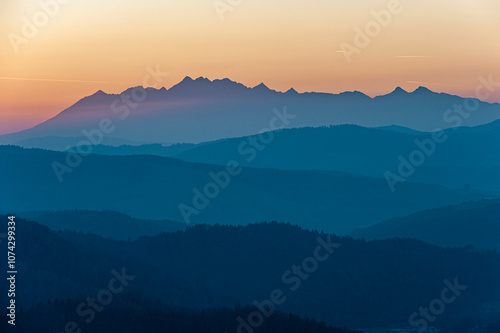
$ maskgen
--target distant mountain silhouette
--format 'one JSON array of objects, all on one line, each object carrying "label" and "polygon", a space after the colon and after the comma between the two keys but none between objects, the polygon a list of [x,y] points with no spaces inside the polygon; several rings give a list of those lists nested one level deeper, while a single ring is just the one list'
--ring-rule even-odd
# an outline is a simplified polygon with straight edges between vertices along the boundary
[{"label": "distant mountain silhouette", "polygon": [[[347,233],[360,226],[368,225],[394,217],[407,215],[420,210],[484,198],[490,194],[472,191],[455,191],[437,186],[402,183],[396,192],[391,192],[385,180],[338,172],[316,171],[291,171],[245,168],[237,175],[229,178],[229,183],[219,173],[226,172],[226,166],[220,166],[191,163],[175,159],[148,155],[120,156],[88,155],[59,181],[53,169],[53,162],[64,163],[72,156],[65,153],[0,145],[0,154],[8,163],[0,164],[0,183],[10,191],[0,191],[0,211],[67,210],[75,209],[94,210],[113,210],[141,219],[166,219],[185,222],[178,205],[183,204],[197,210],[188,215],[191,223],[214,223],[244,224],[267,220],[275,220],[296,223],[306,228]],[[214,177],[219,177],[218,183],[226,184],[224,188],[218,186],[218,195],[213,196],[215,183]],[[211,183],[211,189],[207,193],[206,186]]]},{"label": "distant mountain silhouette", "polygon": [[456,206],[448,206],[416,213],[405,217],[393,219],[365,228],[355,230],[351,235],[355,237],[369,240],[378,239],[385,239],[397,237],[402,238],[416,238],[439,246],[458,247],[469,245],[479,248],[500,250],[500,200],[487,200],[479,202],[467,203]]},{"label": "distant mountain silhouette", "polygon": [[391,97],[397,99],[401,98],[405,98],[409,93],[400,87],[399,86],[395,88],[395,90],[390,93],[386,95],[378,96],[375,98],[387,97]]},{"label": "distant mountain silhouette", "polygon": [[[51,232],[48,228],[17,217],[17,230],[22,240],[17,246],[18,267],[22,267],[17,286],[16,300],[22,305],[25,313],[31,308],[40,316],[47,311],[41,323],[48,323],[52,332],[57,322],[64,327],[66,315],[83,323],[82,317],[75,317],[75,306],[68,307],[67,311],[56,311],[58,320],[49,320],[53,315],[52,306],[61,306],[61,299],[70,300],[70,304],[79,304],[108,286],[113,270],[134,276],[122,293],[115,295],[113,302],[97,315],[95,323],[112,324],[116,309],[135,316],[137,312],[152,315],[166,304],[175,308],[187,307],[193,309],[242,306],[267,300],[274,289],[281,289],[287,300],[275,310],[322,320],[336,326],[359,327],[388,326],[392,324],[408,325],[408,318],[415,311],[441,295],[445,280],[467,286],[454,303],[449,305],[433,324],[444,327],[465,317],[487,315],[487,305],[500,300],[500,257],[498,253],[465,249],[444,249],[415,240],[392,240],[368,242],[303,230],[295,226],[273,223],[238,227],[197,225],[185,231],[141,238],[133,242],[119,241],[73,232]],[[283,276],[294,265],[302,265],[303,260],[313,255],[319,245],[318,236],[326,243],[340,244],[325,261],[318,263],[318,268],[301,281],[295,274]],[[0,288],[6,290],[7,279],[0,279]],[[299,279],[300,285],[291,291],[297,280],[286,281],[292,277]],[[156,323],[155,315],[148,322]],[[27,313],[20,318],[31,318]],[[229,320],[237,324],[236,317]],[[128,322],[126,317],[119,321]],[[324,256],[326,250],[318,253]]]},{"label": "distant mountain silhouette", "polygon": [[149,143],[196,143],[224,138],[256,134],[270,125],[274,108],[281,110],[286,106],[289,113],[297,116],[285,126],[291,127],[322,126],[336,124],[354,124],[371,127],[396,125],[422,131],[428,131],[460,125],[470,126],[484,124],[500,118],[500,104],[478,103],[478,110],[470,117],[444,116],[446,111],[453,108],[454,104],[463,105],[466,99],[443,93],[436,93],[422,87],[410,93],[398,87],[392,93],[371,98],[357,91],[337,94],[308,92],[298,93],[292,89],[284,93],[270,89],[263,83],[251,88],[228,79],[214,80],[187,77],[169,90],[137,87],[128,89],[121,94],[107,94],[101,91],[82,99],[53,118],[30,129],[16,133],[0,136],[0,144],[10,144],[31,138],[51,136],[66,137],[81,137],[83,130],[90,131],[99,128],[102,119],[110,119],[114,127],[109,136],[134,142]]}]

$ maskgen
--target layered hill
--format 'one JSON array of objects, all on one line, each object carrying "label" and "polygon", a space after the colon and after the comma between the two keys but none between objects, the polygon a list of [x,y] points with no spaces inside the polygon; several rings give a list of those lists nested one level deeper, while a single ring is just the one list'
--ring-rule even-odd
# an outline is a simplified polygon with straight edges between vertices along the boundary
[{"label": "layered hill", "polygon": [[[433,133],[415,131],[405,128],[392,126],[385,128],[367,128],[354,125],[343,125],[327,127],[288,129],[260,135],[241,137],[204,143],[196,145],[185,145],[163,146],[159,144],[138,146],[123,145],[119,147],[101,146],[93,147],[93,153],[116,155],[152,154],[162,156],[170,156],[193,162],[224,165],[230,160],[239,159],[243,166],[289,170],[321,170],[350,172],[375,177],[385,178],[386,172],[398,175],[402,160],[406,161],[405,168],[409,165],[415,169],[406,181],[441,185],[456,188],[472,188],[500,192],[500,155],[493,152],[500,151],[500,120],[489,124],[475,127],[458,127],[444,131],[437,142]],[[409,164],[413,153],[425,156],[423,163],[413,166]]]},{"label": "layered hill", "polygon": [[93,233],[102,237],[108,237],[119,240],[136,239],[143,236],[151,236],[166,232],[173,232],[183,230],[187,227],[185,223],[176,222],[167,220],[150,220],[133,218],[127,215],[109,210],[97,211],[77,210],[41,212],[17,212],[10,210],[8,212],[28,218],[55,231],[72,230],[87,233]]},{"label": "layered hill", "polygon": [[355,237],[370,240],[376,239],[403,238],[416,238],[432,244],[448,247],[459,247],[469,245],[479,248],[500,250],[500,200],[486,200],[481,202],[466,203],[455,206],[448,206],[419,212],[405,217],[393,219],[365,228],[356,229],[351,235]]},{"label": "layered hill", "polygon": [[[17,264],[22,273],[18,275],[16,300],[26,309],[48,301],[61,307],[61,299],[71,299],[70,304],[83,302],[108,286],[113,271],[125,278],[127,283],[122,293],[114,295],[114,302],[98,315],[100,322],[122,304],[131,309],[144,310],[155,320],[154,310],[162,310],[162,303],[172,307],[209,308],[262,303],[270,298],[271,291],[280,289],[286,299],[276,310],[322,320],[336,326],[363,327],[386,326],[391,323],[407,327],[410,315],[442,294],[442,290],[451,284],[457,286],[455,293],[460,295],[432,325],[441,326],[456,322],[465,317],[486,315],[500,299],[500,256],[495,253],[481,253],[467,249],[444,249],[414,240],[395,240],[368,242],[303,230],[289,225],[272,223],[239,227],[198,225],[185,231],[142,238],[132,242],[119,241],[73,232],[55,233],[43,226],[17,217]],[[323,257],[315,269],[311,269],[310,262],[315,253]],[[135,306],[138,295],[143,298],[141,307]],[[308,268],[299,272],[292,267],[304,265]],[[4,278],[0,283],[0,287],[5,288],[7,282]],[[74,316],[76,310],[73,306],[68,317]],[[7,216],[0,216],[0,220],[6,220]],[[87,327],[82,318],[77,319]]]},{"label": "layered hill", "polygon": [[142,219],[166,219],[189,223],[209,223],[244,224],[268,220],[291,222],[307,228],[344,233],[348,233],[357,227],[368,225],[391,218],[407,215],[420,210],[485,198],[490,194],[469,190],[456,191],[433,185],[421,185],[408,182],[401,184],[396,192],[391,191],[385,180],[338,172],[312,171],[295,171],[233,167],[239,160],[233,162],[229,176],[227,166],[220,166],[191,163],[175,159],[148,155],[120,156],[89,155],[81,158],[80,163],[75,164],[75,156],[67,153],[22,148],[11,146],[0,146],[0,154],[4,161],[0,167],[0,182],[8,191],[0,191],[0,211],[36,211],[80,209],[89,210],[112,210]]}]

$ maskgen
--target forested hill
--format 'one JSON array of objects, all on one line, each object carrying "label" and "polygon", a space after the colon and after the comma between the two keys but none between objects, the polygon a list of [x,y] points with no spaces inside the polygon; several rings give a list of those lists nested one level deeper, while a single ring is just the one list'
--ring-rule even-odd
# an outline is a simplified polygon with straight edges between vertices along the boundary
[{"label": "forested hill", "polygon": [[[232,307],[236,304],[244,305],[269,299],[272,291],[279,288],[287,299],[276,310],[325,321],[335,326],[370,327],[392,323],[407,323],[410,315],[440,295],[446,280],[468,287],[435,323],[443,325],[473,314],[480,316],[500,299],[500,255],[493,251],[481,252],[470,249],[444,249],[414,240],[394,240],[368,242],[308,231],[287,224],[263,223],[244,227],[199,225],[182,231],[141,238],[135,241],[116,241],[82,233],[70,232],[54,233],[44,226],[17,218],[17,257],[19,269],[17,300],[26,308],[50,300],[71,298],[83,301],[108,285],[114,270],[136,277],[126,287],[126,293],[138,293],[146,299],[159,300],[173,306],[199,309],[206,308]],[[294,272],[294,266],[303,266],[306,258],[314,257],[317,247],[325,243],[339,245],[329,249],[333,252],[313,270],[305,275]],[[0,281],[0,287],[5,288],[5,281]],[[320,249],[321,256],[327,255]]]},{"label": "forested hill", "polygon": [[[237,319],[246,318],[259,309],[252,307],[243,307],[237,306],[232,309],[224,308],[201,310],[192,310],[165,306],[159,301],[152,302],[141,298],[136,294],[124,294],[96,316],[89,324],[81,320],[75,312],[81,301],[77,300],[59,300],[46,304],[41,304],[34,308],[21,314],[18,318],[18,324],[15,329],[15,333],[52,332],[63,332],[66,325],[74,323],[76,331],[80,328],[82,332],[103,333],[117,332],[126,333],[234,333],[244,332],[267,333],[360,333],[362,332],[341,328],[335,328],[321,322],[291,314],[275,312],[268,318],[264,316],[257,327],[246,326],[253,331],[245,330]],[[3,320],[0,329],[4,332],[10,332]]]}]

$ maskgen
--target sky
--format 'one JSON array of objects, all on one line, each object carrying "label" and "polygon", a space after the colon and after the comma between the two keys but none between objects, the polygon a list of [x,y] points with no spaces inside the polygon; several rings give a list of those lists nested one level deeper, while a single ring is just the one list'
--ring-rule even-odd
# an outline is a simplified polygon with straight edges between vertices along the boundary
[{"label": "sky", "polygon": [[[390,93],[397,85],[411,91],[422,85],[434,90],[473,98],[480,78],[491,76],[500,83],[500,1],[494,0],[186,0],[0,0],[0,135],[31,127],[54,116],[80,99],[100,90],[110,93],[119,93],[133,86],[144,85],[144,79],[153,68],[169,74],[158,84],[149,79],[146,85],[169,88],[187,76],[213,79],[228,78],[251,87],[263,82],[272,89],[285,91],[292,87],[300,92],[315,91],[336,93],[357,90],[372,96]],[[500,87],[486,101],[500,103]]]}]

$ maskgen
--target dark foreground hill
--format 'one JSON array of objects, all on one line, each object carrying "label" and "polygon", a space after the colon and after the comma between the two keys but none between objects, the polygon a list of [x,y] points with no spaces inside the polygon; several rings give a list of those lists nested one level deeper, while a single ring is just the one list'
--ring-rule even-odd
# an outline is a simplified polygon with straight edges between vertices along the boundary
[{"label": "dark foreground hill", "polygon": [[[499,313],[500,289],[500,255],[494,252],[480,252],[469,249],[444,249],[413,240],[393,240],[369,242],[306,231],[289,225],[273,223],[236,227],[198,225],[185,231],[142,238],[132,242],[118,241],[73,232],[55,233],[43,226],[17,218],[17,263],[19,272],[17,284],[17,300],[25,309],[40,303],[70,298],[82,302],[109,287],[110,280],[118,275],[123,278],[124,292],[140,295],[152,304],[157,300],[174,307],[205,308],[232,307],[236,304],[267,304],[268,300],[277,299],[276,310],[293,313],[326,321],[334,326],[363,327],[384,326],[390,324],[409,326],[409,319],[412,314],[442,295],[444,288],[454,288],[457,297],[435,321],[433,325],[446,325],[467,317],[481,317]],[[2,279],[0,286],[4,291],[7,283]]]},{"label": "dark foreground hill", "polygon": [[466,203],[456,206],[448,206],[416,213],[405,217],[393,219],[365,228],[356,229],[351,235],[358,238],[363,238],[367,240],[380,239],[387,239],[395,237],[419,239],[429,243],[447,247],[457,247],[471,245],[477,248],[500,250],[500,200],[486,200],[480,202]]},{"label": "dark foreground hill", "polygon": [[[468,190],[456,191],[432,185],[423,185],[408,183],[400,184],[396,192],[391,191],[385,180],[337,172],[293,171],[245,168],[241,169],[232,167],[230,177],[227,167],[192,163],[179,160],[155,156],[116,156],[90,155],[81,157],[80,163],[73,164],[74,155],[64,153],[0,145],[0,155],[4,161],[0,166],[0,184],[9,191],[0,191],[0,210],[13,212],[80,209],[89,210],[112,210],[142,219],[163,219],[191,223],[204,223],[245,224],[269,220],[289,222],[308,228],[340,233],[349,233],[357,227],[371,224],[395,217],[407,215],[420,210],[480,199],[489,195]],[[55,163],[69,169],[58,179],[54,167]]]},{"label": "dark foreground hill", "polygon": [[[172,307],[167,306],[158,301],[152,302],[135,294],[125,294],[121,297],[116,299],[102,312],[97,314],[94,320],[87,324],[84,320],[75,313],[75,309],[79,307],[80,301],[74,300],[59,300],[50,304],[41,304],[20,315],[17,319],[15,333],[50,332],[60,332],[69,324],[75,323],[76,329],[97,333],[121,333],[125,332],[136,333],[176,332],[183,333],[225,333],[253,332],[266,333],[279,333],[283,332],[300,333],[355,333],[351,330],[332,327],[324,323],[290,314],[274,311],[270,317],[257,318],[258,327],[242,326],[236,319],[245,318],[259,309],[252,307],[236,307],[232,309],[223,308],[219,309],[195,310]],[[5,333],[10,331],[3,320],[0,328],[5,328]]]}]

